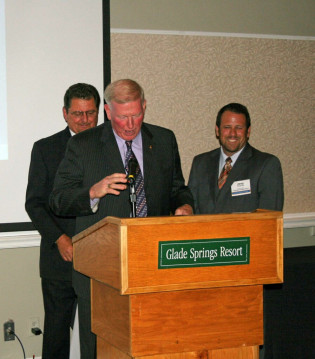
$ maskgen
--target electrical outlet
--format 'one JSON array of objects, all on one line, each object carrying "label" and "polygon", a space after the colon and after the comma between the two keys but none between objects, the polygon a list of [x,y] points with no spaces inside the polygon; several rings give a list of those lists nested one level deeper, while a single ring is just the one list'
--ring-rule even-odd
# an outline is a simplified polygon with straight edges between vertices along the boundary
[{"label": "electrical outlet", "polygon": [[32,328],[40,328],[40,318],[35,316],[34,317],[30,317],[28,322],[29,330],[28,332],[30,336],[31,336],[35,335],[32,333]]},{"label": "electrical outlet", "polygon": [[3,326],[4,328],[4,340],[6,341],[10,341],[15,340],[15,338],[14,334],[10,334],[9,331],[10,330],[15,331],[14,321],[11,319],[9,319],[9,320],[5,322]]}]

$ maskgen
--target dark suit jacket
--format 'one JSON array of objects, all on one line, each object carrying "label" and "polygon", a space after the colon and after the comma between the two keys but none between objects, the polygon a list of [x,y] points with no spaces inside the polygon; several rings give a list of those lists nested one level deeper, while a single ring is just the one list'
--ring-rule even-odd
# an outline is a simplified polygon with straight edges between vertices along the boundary
[{"label": "dark suit jacket", "polygon": [[71,136],[68,127],[66,129],[51,136],[40,140],[34,143],[31,156],[25,207],[27,212],[35,227],[41,235],[40,254],[40,274],[43,278],[59,280],[71,280],[71,272],[72,264],[63,260],[60,255],[55,241],[64,233],[71,237],[74,235],[75,225],[75,219],[56,216],[51,210],[49,206],[49,196],[53,188],[54,178],[59,165],[64,156],[67,143]]},{"label": "dark suit jacket", "polygon": [[[122,191],[119,196],[107,195],[100,200],[98,211],[94,214],[90,207],[89,189],[94,184],[110,174],[125,172],[124,165],[112,129],[110,121],[90,130],[85,131],[75,136],[69,141],[65,157],[60,166],[56,176],[54,188],[51,197],[50,204],[53,210],[60,215],[71,215],[77,217],[76,226],[77,233],[83,230],[107,216],[129,217],[131,209],[129,201],[129,190]],[[176,139],[172,131],[158,126],[143,124],[142,129],[144,177],[144,182],[148,211],[148,216],[168,215],[178,207],[184,204],[189,204],[193,206],[193,200],[190,192],[184,184]],[[85,296],[89,296],[86,283],[81,292],[75,273],[74,278],[75,290]]]},{"label": "dark suit jacket", "polygon": [[[195,211],[196,214],[230,213],[237,212],[250,212],[257,209],[282,210],[284,198],[283,189],[283,179],[280,161],[273,155],[259,151],[247,144],[234,165],[223,188],[220,191],[217,183],[219,170],[220,148],[199,155],[194,158],[192,166],[188,185],[194,197]],[[250,178],[251,190],[251,194],[236,196],[232,197],[231,186],[235,181],[245,180]]]}]

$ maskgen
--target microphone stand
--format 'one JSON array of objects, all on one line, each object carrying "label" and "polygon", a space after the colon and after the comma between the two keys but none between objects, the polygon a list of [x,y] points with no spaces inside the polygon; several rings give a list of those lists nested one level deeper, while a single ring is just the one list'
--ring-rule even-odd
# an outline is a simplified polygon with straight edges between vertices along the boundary
[{"label": "microphone stand", "polygon": [[136,193],[135,186],[137,169],[139,165],[135,157],[131,157],[129,160],[128,165],[128,177],[127,175],[129,186],[130,184],[130,200],[132,208],[132,218],[136,217]]},{"label": "microphone stand", "polygon": [[135,218],[136,216],[136,198],[135,185],[135,181],[132,177],[132,179],[129,179],[130,191],[130,200],[132,208],[132,218]]}]

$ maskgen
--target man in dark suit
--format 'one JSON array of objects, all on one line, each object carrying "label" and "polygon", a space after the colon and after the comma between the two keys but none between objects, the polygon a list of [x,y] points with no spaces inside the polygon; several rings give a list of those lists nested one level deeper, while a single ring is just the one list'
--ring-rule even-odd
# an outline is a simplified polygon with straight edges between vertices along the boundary
[{"label": "man in dark suit", "polygon": [[201,154],[195,157],[192,164],[188,185],[194,197],[195,213],[200,214],[228,213],[239,212],[250,212],[257,209],[282,210],[284,198],[283,189],[283,179],[280,161],[273,155],[259,151],[251,146],[248,142],[251,129],[251,119],[246,107],[237,103],[230,103],[222,108],[218,113],[215,127],[216,135],[219,140],[221,147],[212,151]]},{"label": "man in dark suit", "polygon": [[70,328],[74,302],[76,297],[72,284],[72,239],[75,229],[75,218],[56,216],[51,210],[48,203],[49,195],[52,190],[56,172],[60,163],[64,156],[67,143],[72,135],[93,127],[97,125],[100,100],[97,90],[91,85],[79,83],[70,87],[65,93],[64,100],[63,115],[68,127],[62,131],[34,143],[31,157],[25,207],[35,227],[41,235],[40,254],[40,274],[42,282],[42,287],[45,315],[42,359],[69,358]]},{"label": "man in dark suit", "polygon": [[[104,95],[106,103],[105,108],[107,116],[110,121],[91,130],[76,136],[69,141],[66,155],[59,168],[56,176],[54,188],[50,200],[50,204],[54,211],[60,215],[73,215],[77,217],[76,226],[76,233],[83,230],[107,216],[130,217],[131,209],[126,175],[128,144],[131,146],[144,178],[145,202],[148,216],[168,215],[172,212],[177,215],[192,215],[193,200],[190,192],[184,183],[176,139],[172,131],[161,127],[143,123],[146,106],[143,90],[139,84],[132,80],[117,80],[107,87]],[[73,278],[74,285],[78,296],[81,354],[81,359],[94,358],[95,352],[95,338],[89,333],[90,329],[90,294],[89,279],[76,271]]]}]

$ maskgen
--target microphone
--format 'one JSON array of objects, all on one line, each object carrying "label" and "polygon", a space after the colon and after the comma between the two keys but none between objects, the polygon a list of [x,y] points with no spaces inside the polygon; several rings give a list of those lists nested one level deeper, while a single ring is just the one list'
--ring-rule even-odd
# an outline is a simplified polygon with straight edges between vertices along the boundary
[{"label": "microphone", "polygon": [[129,171],[128,170],[127,180],[128,184],[133,184],[135,183],[136,173],[138,166],[138,160],[137,162],[136,158],[131,158],[128,163],[128,167]]}]

